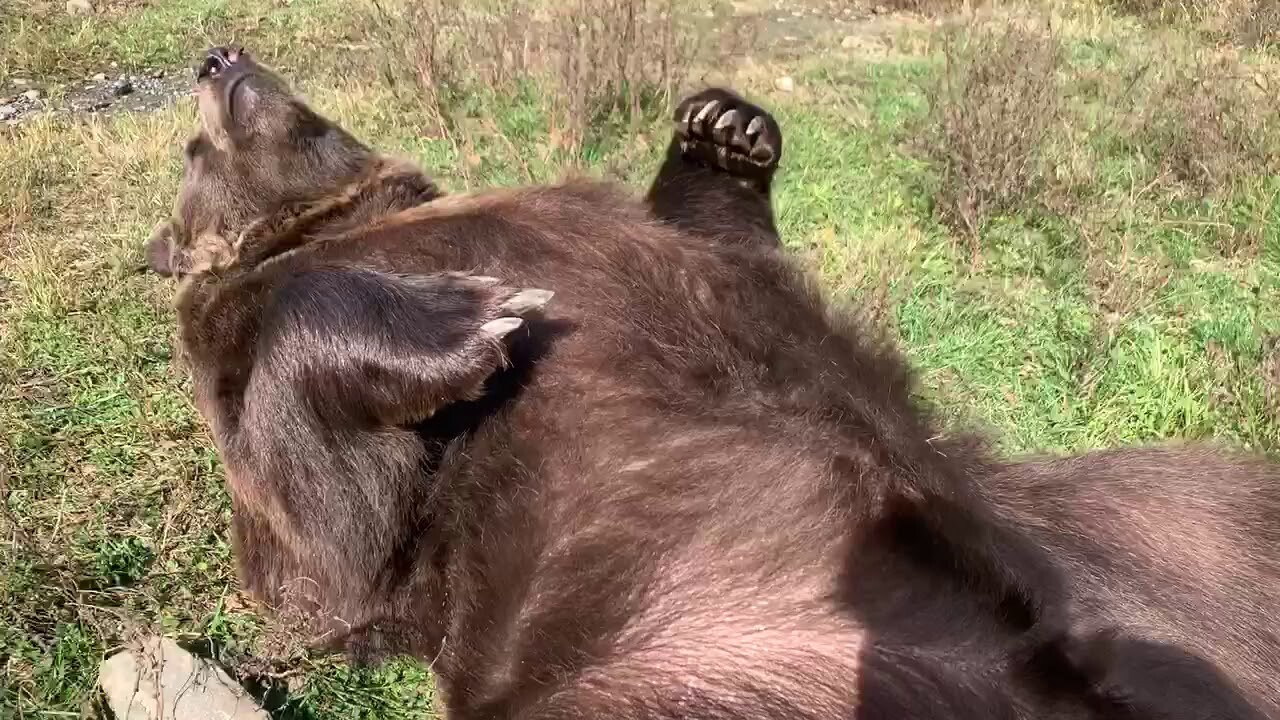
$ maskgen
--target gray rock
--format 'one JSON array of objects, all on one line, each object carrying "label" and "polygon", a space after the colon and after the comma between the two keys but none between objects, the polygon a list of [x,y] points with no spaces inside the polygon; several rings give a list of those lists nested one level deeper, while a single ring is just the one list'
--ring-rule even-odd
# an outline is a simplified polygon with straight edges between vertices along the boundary
[{"label": "gray rock", "polygon": [[795,81],[789,76],[781,76],[775,80],[774,85],[777,90],[787,93],[793,92],[795,88]]},{"label": "gray rock", "polygon": [[108,76],[104,73],[96,73],[91,79],[96,82],[105,82]]},{"label": "gray rock", "polygon": [[95,11],[93,4],[88,0],[67,0],[66,5],[67,14],[80,16],[87,15],[92,15]]},{"label": "gray rock", "polygon": [[23,78],[14,78],[10,81],[16,86],[24,86],[29,84],[30,80]]},{"label": "gray rock", "polygon": [[100,669],[99,684],[106,695],[108,704],[119,720],[269,720],[267,713],[258,706],[246,691],[217,666],[191,655],[168,638],[150,637],[143,642],[141,649],[122,652],[104,661]]},{"label": "gray rock", "polygon": [[35,102],[39,100],[42,94],[37,90],[33,89],[22,93],[22,97],[31,102]]},{"label": "gray rock", "polygon": [[8,120],[14,117],[18,114],[18,110],[13,104],[0,105],[0,121]]},{"label": "gray rock", "polygon": [[130,94],[135,90],[133,84],[128,78],[121,78],[111,85],[111,90],[114,96],[121,97]]}]

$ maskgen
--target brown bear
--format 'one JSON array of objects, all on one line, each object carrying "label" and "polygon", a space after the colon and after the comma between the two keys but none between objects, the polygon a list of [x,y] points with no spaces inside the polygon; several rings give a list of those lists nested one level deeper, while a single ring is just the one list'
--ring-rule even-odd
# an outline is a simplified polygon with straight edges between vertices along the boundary
[{"label": "brown bear", "polygon": [[213,429],[233,501],[233,539],[243,587],[268,604],[302,607],[319,642],[365,660],[402,652],[432,661],[450,718],[1255,718],[1280,717],[1280,644],[1273,628],[1280,580],[1280,475],[1273,466],[1201,450],[1133,449],[1067,459],[1002,463],[971,438],[947,436],[913,394],[909,367],[892,348],[832,309],[780,249],[769,196],[783,141],[773,117],[727,90],[711,89],[682,102],[667,158],[643,203],[605,183],[582,181],[446,197],[416,166],[382,157],[307,106],[278,76],[238,49],[212,49],[197,77],[201,129],[187,145],[185,174],[173,217],[160,224],[147,249],[154,270],[179,277],[178,328],[200,411]]}]

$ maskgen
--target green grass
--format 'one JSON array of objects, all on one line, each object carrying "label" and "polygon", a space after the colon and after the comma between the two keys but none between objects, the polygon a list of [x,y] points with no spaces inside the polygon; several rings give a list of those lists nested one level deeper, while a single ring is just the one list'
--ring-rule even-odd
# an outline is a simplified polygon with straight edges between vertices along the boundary
[{"label": "green grass", "polygon": [[[957,423],[985,426],[1005,451],[1074,450],[1175,438],[1213,438],[1270,452],[1280,447],[1280,423],[1263,377],[1271,339],[1280,337],[1280,180],[1258,176],[1229,195],[1199,199],[1175,184],[1156,183],[1158,149],[1131,141],[1109,120],[1106,100],[1132,69],[1148,31],[1128,21],[1091,26],[1070,48],[1071,66],[1089,73],[1073,104],[1074,130],[1060,135],[1060,168],[1081,170],[1071,211],[1038,206],[993,220],[982,233],[980,258],[936,221],[931,200],[939,180],[912,147],[927,106],[924,87],[940,66],[930,57],[820,59],[782,68],[797,77],[797,93],[777,94],[769,79],[744,75],[737,84],[775,109],[787,135],[785,166],[777,184],[776,207],[786,245],[821,273],[836,299],[889,325],[918,367],[922,386]],[[213,641],[231,663],[255,651],[264,626],[238,599],[227,532],[230,511],[220,467],[174,354],[170,285],[134,271],[150,227],[168,211],[180,172],[179,148],[194,115],[186,105],[152,114],[83,120],[44,118],[0,135],[0,502],[0,717],[77,712],[91,693],[98,662],[141,630],[157,630],[194,642]],[[292,69],[316,106],[380,148],[417,158],[451,189],[548,180],[562,172],[567,155],[548,141],[549,115],[537,85],[471,95],[453,109],[462,140],[436,136],[408,93],[390,89],[373,62],[304,64],[307,48],[353,35],[352,17],[331,1],[182,0],[147,4],[104,18],[0,18],[0,76],[69,77],[110,60],[129,68],[180,63],[223,32],[244,31],[263,55]],[[278,718],[431,718],[431,679],[422,664],[405,660],[380,669],[353,669],[329,658],[301,659],[286,698],[269,705]],[[640,139],[621,127],[601,125],[584,151],[589,170],[643,183],[656,166],[666,129],[645,120]]]},{"label": "green grass", "polygon": [[0,64],[0,80],[12,77],[41,78],[81,78],[105,69],[114,62],[125,71],[187,63],[192,47],[228,31],[232,11],[231,0],[175,0],[171,2],[149,4],[136,12],[87,17],[71,16],[62,11],[61,3],[43,10],[32,10],[37,2],[0,19],[0,28],[6,39],[6,53]]}]

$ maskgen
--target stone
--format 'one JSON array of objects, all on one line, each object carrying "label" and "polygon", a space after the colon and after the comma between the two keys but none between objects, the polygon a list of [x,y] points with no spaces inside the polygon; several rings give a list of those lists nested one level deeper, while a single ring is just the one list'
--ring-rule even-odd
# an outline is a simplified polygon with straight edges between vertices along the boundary
[{"label": "stone", "polygon": [[22,97],[31,102],[35,102],[39,100],[42,94],[37,90],[33,89],[22,93]]},{"label": "stone", "polygon": [[23,78],[15,78],[10,81],[16,86],[23,86],[28,85],[31,81],[27,79]]},{"label": "stone", "polygon": [[789,76],[782,76],[775,80],[774,85],[777,90],[787,93],[793,92],[795,88],[794,80]]},{"label": "stone", "polygon": [[157,68],[151,72],[150,77],[153,79],[162,79],[165,74],[165,70],[162,68]]},{"label": "stone", "polygon": [[88,110],[95,112],[103,110],[110,107],[112,105],[112,101],[107,99],[101,99],[93,102],[88,106]]},{"label": "stone", "polygon": [[108,76],[104,73],[96,73],[92,78],[93,81],[98,82],[105,82]]},{"label": "stone", "polygon": [[220,668],[185,651],[169,638],[152,636],[143,641],[140,649],[121,652],[105,660],[100,667],[99,684],[107,698],[107,702],[118,720],[269,720],[268,714],[260,708],[246,690],[234,681]]},{"label": "stone", "polygon": [[14,117],[18,114],[18,110],[13,104],[0,105],[0,121],[4,121]]},{"label": "stone", "polygon": [[875,5],[872,9],[873,14],[878,15],[883,15],[889,12],[887,7],[883,5]]},{"label": "stone", "polygon": [[66,10],[69,15],[80,16],[91,15],[95,12],[93,4],[88,0],[67,0],[66,5]]},{"label": "stone", "polygon": [[121,79],[112,84],[111,90],[114,96],[121,97],[130,94],[134,91],[134,87],[131,81],[126,78],[121,78]]},{"label": "stone", "polygon": [[858,44],[858,40],[856,36],[852,35],[844,37],[841,43],[841,48],[847,50],[856,48]]}]

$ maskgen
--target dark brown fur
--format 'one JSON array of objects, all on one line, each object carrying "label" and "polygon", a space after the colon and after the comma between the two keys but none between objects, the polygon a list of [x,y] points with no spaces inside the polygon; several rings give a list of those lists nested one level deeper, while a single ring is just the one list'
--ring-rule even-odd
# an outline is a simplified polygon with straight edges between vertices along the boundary
[{"label": "dark brown fur", "polygon": [[[269,603],[301,602],[329,643],[365,658],[403,651],[433,661],[451,718],[892,718],[1277,717],[1280,664],[1276,635],[1278,473],[1270,466],[1197,451],[1135,450],[1043,463],[998,464],[973,443],[944,437],[912,397],[909,370],[897,354],[829,310],[778,249],[768,185],[782,146],[775,124],[746,139],[746,119],[766,113],[721,90],[696,96],[681,111],[719,104],[701,129],[684,122],[645,205],[605,185],[583,182],[443,198],[417,170],[385,161],[296,101],[279,79],[250,61],[219,50],[199,91],[204,129],[192,145],[174,223],[161,226],[148,251],[157,270],[180,274],[179,327],[202,412],[214,429],[233,498],[236,551],[244,587]],[[546,315],[511,310],[514,287],[554,290]],[[494,320],[515,313],[524,325],[504,338],[485,331]],[[281,167],[306,174],[306,184],[281,184]],[[720,127],[727,106],[740,114]]]}]

